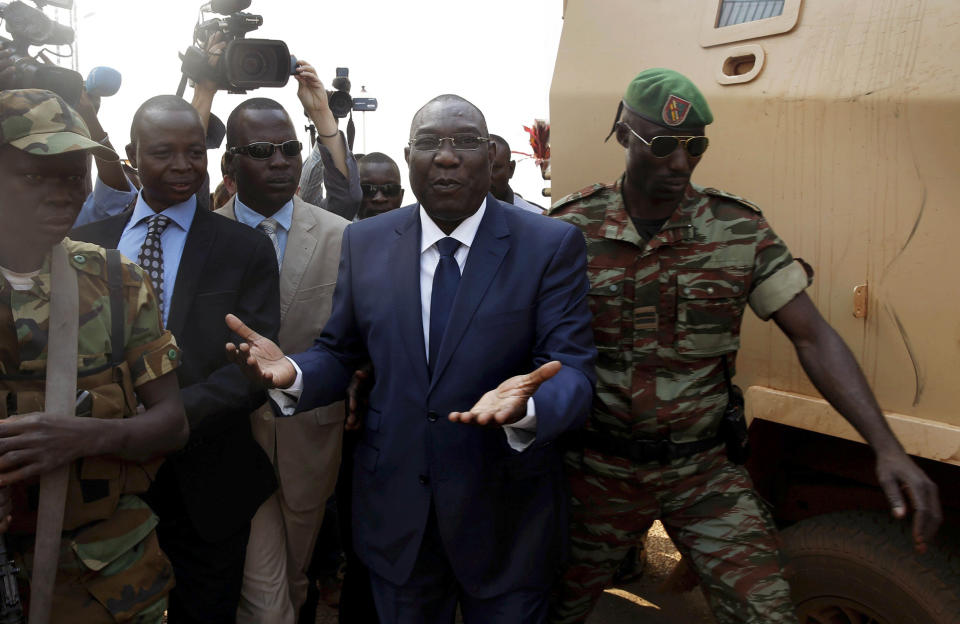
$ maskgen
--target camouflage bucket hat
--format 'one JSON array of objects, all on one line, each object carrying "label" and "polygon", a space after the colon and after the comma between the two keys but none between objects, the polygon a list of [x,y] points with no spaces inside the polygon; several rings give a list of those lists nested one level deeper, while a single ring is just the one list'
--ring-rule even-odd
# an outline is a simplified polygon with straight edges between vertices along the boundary
[{"label": "camouflage bucket hat", "polygon": [[87,151],[104,160],[116,161],[120,158],[113,150],[91,139],[89,131],[81,117],[59,96],[52,92],[38,89],[0,90],[0,145],[7,144],[31,154],[40,155],[53,155],[82,150]]}]

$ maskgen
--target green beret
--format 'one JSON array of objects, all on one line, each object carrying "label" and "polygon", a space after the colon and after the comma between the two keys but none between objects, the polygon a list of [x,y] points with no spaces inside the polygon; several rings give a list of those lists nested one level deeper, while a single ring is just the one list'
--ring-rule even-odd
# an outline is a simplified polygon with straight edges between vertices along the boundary
[{"label": "green beret", "polygon": [[673,70],[661,68],[652,68],[639,73],[629,84],[623,97],[623,106],[635,114],[653,123],[670,127],[692,127],[708,125],[714,120],[706,100],[698,88],[688,78]]},{"label": "green beret", "polygon": [[86,125],[80,115],[59,96],[52,92],[38,89],[0,90],[0,145],[7,144],[25,152],[37,155],[54,155],[77,151],[88,151],[105,160],[116,161],[119,157],[113,150],[92,140]]}]

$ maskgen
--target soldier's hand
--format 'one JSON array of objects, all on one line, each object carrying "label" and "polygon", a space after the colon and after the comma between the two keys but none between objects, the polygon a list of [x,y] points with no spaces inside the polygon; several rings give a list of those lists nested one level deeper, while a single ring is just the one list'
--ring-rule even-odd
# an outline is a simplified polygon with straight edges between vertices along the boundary
[{"label": "soldier's hand", "polygon": [[12,416],[0,421],[0,487],[35,479],[63,465],[89,454],[98,445],[90,437],[89,418],[69,418],[44,412],[36,412]]},{"label": "soldier's hand", "polygon": [[937,485],[901,450],[896,453],[878,454],[876,467],[879,482],[885,493],[891,506],[893,514],[896,518],[904,518],[907,513],[907,505],[904,495],[905,491],[914,510],[913,527],[912,531],[916,550],[920,553],[925,553],[928,544],[937,531],[942,521],[942,514]]},{"label": "soldier's hand", "polygon": [[503,426],[517,422],[526,415],[527,401],[537,390],[541,384],[558,373],[563,365],[558,361],[552,361],[543,365],[531,373],[510,378],[503,382],[495,389],[486,393],[468,412],[451,412],[448,417],[449,421],[482,426]]},{"label": "soldier's hand", "polygon": [[228,360],[237,364],[248,379],[267,388],[287,388],[296,380],[296,370],[280,348],[272,341],[258,334],[244,324],[239,318],[232,314],[228,314],[225,319],[227,326],[242,339],[239,345],[232,343],[226,343],[226,353]]},{"label": "soldier's hand", "polygon": [[0,534],[6,533],[12,520],[12,515],[13,503],[10,487],[4,487],[0,489]]},{"label": "soldier's hand", "polygon": [[373,377],[372,365],[369,363],[354,372],[347,390],[348,400],[346,405],[347,413],[345,429],[350,431],[359,430],[362,426],[368,408],[370,391],[372,387]]}]

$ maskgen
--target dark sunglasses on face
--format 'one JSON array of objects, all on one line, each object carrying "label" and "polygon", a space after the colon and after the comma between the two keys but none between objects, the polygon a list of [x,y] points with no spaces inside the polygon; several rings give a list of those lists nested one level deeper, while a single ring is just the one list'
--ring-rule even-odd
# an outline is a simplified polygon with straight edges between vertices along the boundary
[{"label": "dark sunglasses on face", "polygon": [[289,158],[295,157],[301,153],[302,149],[301,141],[291,140],[278,144],[267,142],[255,142],[245,146],[233,147],[229,148],[230,154],[243,154],[255,159],[266,159],[271,157],[278,147],[282,155]]},{"label": "dark sunglasses on face", "polygon": [[385,184],[367,184],[363,183],[360,185],[363,195],[366,197],[374,197],[379,190],[385,197],[393,197],[398,196],[402,188],[400,184],[391,183]]},{"label": "dark sunglasses on face", "polygon": [[689,156],[694,157],[702,156],[709,144],[709,139],[705,136],[672,136],[666,135],[654,136],[649,142],[641,136],[627,124],[623,122],[618,122],[625,127],[638,139],[650,148],[652,155],[658,158],[664,158],[672,154],[678,147],[682,145]]}]

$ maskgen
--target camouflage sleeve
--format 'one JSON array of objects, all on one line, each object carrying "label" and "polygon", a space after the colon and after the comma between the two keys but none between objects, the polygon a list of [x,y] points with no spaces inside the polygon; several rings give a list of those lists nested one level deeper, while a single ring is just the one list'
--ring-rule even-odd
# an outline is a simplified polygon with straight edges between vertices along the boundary
[{"label": "camouflage sleeve", "polygon": [[754,259],[753,276],[750,289],[749,304],[758,317],[766,321],[777,311],[809,286],[812,282],[812,277],[807,272],[801,262],[794,259],[786,245],[775,233],[764,218],[760,216],[758,225],[756,255]]},{"label": "camouflage sleeve", "polygon": [[150,281],[143,278],[142,268],[125,259],[123,263],[126,319],[126,332],[125,359],[130,369],[134,386],[138,387],[143,384],[174,370],[180,363],[181,353],[172,334],[163,328],[159,306]]}]

